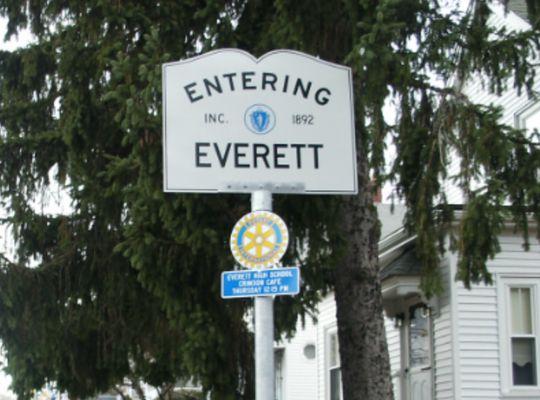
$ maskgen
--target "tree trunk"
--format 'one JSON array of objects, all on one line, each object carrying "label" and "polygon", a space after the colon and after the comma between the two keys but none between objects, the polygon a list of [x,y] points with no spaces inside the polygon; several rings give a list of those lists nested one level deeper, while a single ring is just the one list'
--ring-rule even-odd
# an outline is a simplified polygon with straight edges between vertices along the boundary
[{"label": "tree trunk", "polygon": [[381,287],[378,264],[378,241],[380,233],[377,214],[373,203],[365,166],[359,161],[359,194],[345,199],[343,224],[348,246],[342,262],[336,269],[335,294],[337,309],[338,335],[340,346],[341,368],[344,400],[386,400],[393,399],[391,379],[383,315]]}]

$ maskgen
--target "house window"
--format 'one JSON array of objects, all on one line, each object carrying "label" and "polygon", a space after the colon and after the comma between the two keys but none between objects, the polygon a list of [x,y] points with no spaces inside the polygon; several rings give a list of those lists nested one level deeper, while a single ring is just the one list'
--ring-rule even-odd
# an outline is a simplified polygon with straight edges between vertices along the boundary
[{"label": "house window", "polygon": [[536,102],[532,102],[517,112],[515,117],[516,127],[522,129],[527,129],[530,133],[534,130],[540,130],[540,103]]},{"label": "house window", "polygon": [[340,363],[339,346],[337,332],[333,331],[329,336],[329,361],[328,365],[329,375],[330,400],[342,400],[341,377]]},{"label": "house window", "polygon": [[423,367],[431,365],[430,355],[431,351],[430,322],[428,307],[423,306],[416,306],[411,309],[409,324],[409,368]]},{"label": "house window", "polygon": [[502,399],[518,398],[529,399],[540,399],[540,277],[535,269],[534,273],[523,272],[518,276],[502,273],[497,277],[500,345],[500,370]]},{"label": "house window", "polygon": [[534,294],[533,287],[510,287],[510,311],[511,315],[510,340],[510,348],[512,367],[512,382],[514,386],[537,386],[537,335],[534,318]]}]

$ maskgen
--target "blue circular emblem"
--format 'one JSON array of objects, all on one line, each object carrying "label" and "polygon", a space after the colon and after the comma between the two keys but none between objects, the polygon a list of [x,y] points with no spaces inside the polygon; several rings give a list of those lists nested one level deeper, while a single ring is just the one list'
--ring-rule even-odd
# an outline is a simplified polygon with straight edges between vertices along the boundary
[{"label": "blue circular emblem", "polygon": [[265,105],[261,104],[256,104],[249,107],[246,111],[244,117],[244,122],[247,128],[251,131],[256,134],[266,134],[274,128],[276,120],[275,114],[271,108]]}]

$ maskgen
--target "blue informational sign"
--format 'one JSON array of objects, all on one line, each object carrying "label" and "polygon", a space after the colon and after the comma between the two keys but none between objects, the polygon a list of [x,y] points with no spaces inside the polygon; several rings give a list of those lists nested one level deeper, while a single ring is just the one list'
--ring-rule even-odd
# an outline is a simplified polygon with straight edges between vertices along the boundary
[{"label": "blue informational sign", "polygon": [[263,296],[292,295],[299,294],[300,284],[300,271],[298,267],[289,267],[287,268],[278,268],[259,270],[226,271],[221,274],[221,297],[225,299],[232,298],[239,298]]}]

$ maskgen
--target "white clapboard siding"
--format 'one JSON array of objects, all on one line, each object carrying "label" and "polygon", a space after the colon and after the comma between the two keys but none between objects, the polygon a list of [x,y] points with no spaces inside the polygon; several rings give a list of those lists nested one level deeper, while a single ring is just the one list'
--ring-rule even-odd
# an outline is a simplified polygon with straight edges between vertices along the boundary
[{"label": "white clapboard siding", "polygon": [[[507,83],[507,90],[499,95],[490,92],[489,84],[489,80],[478,74],[469,77],[461,91],[469,97],[471,101],[477,104],[492,105],[502,108],[501,122],[509,126],[523,128],[523,121],[520,121],[520,115],[529,107],[534,103],[524,89],[519,96],[514,88],[514,82],[511,78]],[[495,13],[490,20],[490,25],[500,27],[505,26],[509,30],[513,30],[517,31],[528,29],[529,25],[522,19],[513,13],[505,13],[501,7],[495,7]],[[464,199],[463,194],[455,182],[447,180],[443,183],[446,196],[450,204],[463,204]],[[460,160],[454,151],[449,154],[449,177],[455,175],[459,170]],[[540,81],[537,79],[532,91],[540,91]],[[535,128],[532,126],[527,126],[527,128]]]},{"label": "white clapboard siding", "polygon": [[[458,323],[456,330],[459,340],[459,364],[458,369],[461,382],[461,400],[496,400],[501,399],[500,341],[499,334],[499,324],[506,322],[499,321],[498,298],[498,293],[495,285],[474,285],[472,289],[467,291],[462,284],[455,284],[457,291],[457,303]],[[498,274],[531,274],[540,275],[540,245],[533,237],[529,252],[525,252],[522,247],[522,238],[518,235],[506,233],[499,238],[501,251],[494,259],[488,262],[488,267],[495,282]],[[457,262],[456,255],[452,255],[453,262]]]},{"label": "white clapboard siding", "polygon": [[496,288],[492,286],[475,285],[471,290],[466,290],[460,282],[457,286],[457,301],[458,325],[455,329],[459,339],[459,362],[458,369],[460,376],[461,399],[479,399],[494,400],[499,399],[500,391],[499,352],[498,321]]},{"label": "white clapboard siding", "polygon": [[438,297],[438,305],[433,314],[433,342],[434,394],[436,400],[444,400],[453,398],[454,377],[453,370],[453,338],[451,304],[451,287],[453,281],[448,266],[444,263],[441,272],[444,288],[444,292]]},{"label": "white clapboard siding", "polygon": [[[284,353],[283,372],[283,400],[326,400],[327,381],[326,374],[327,357],[326,344],[326,333],[330,330],[336,329],[336,308],[333,293],[330,293],[319,303],[316,322],[307,316],[304,326],[299,319],[296,333],[292,339],[275,343],[277,348],[283,349]],[[304,354],[304,347],[309,344],[314,344],[316,349],[316,358],[311,360],[307,359]]]},{"label": "white clapboard siding", "polygon": [[[276,345],[279,348],[283,348],[283,380],[282,384],[283,392],[283,400],[312,400],[317,398],[317,361],[320,356],[320,349],[317,345],[317,336],[316,327],[313,322],[311,317],[306,317],[304,325],[299,319],[297,326],[297,331],[294,337],[289,340],[284,340]],[[304,349],[306,345],[316,345],[316,355],[315,359],[308,359],[304,354]]]},{"label": "white clapboard siding", "polygon": [[[528,96],[526,92],[522,92],[519,97],[513,89],[503,93],[500,97],[490,93],[481,78],[477,76],[472,78],[464,88],[464,92],[475,103],[498,106],[503,108],[503,112],[501,118],[501,122],[509,126],[523,128],[524,121],[520,120],[520,114],[533,104],[532,100]],[[443,183],[445,193],[447,200],[450,204],[463,204],[464,198],[462,191],[453,180],[447,179]],[[460,168],[460,160],[455,151],[451,151],[448,155],[449,162],[448,171],[448,177],[450,178],[458,173]],[[540,90],[540,82],[537,82],[533,89],[537,91]],[[508,86],[512,88],[513,84],[511,81]],[[533,125],[526,128],[535,128]]]},{"label": "white clapboard siding", "polygon": [[[507,90],[499,95],[490,92],[489,87],[489,79],[477,75],[468,79],[462,91],[470,97],[473,102],[487,105],[491,105],[502,107],[502,122],[514,127],[516,115],[528,105],[532,103],[527,94],[524,89],[519,96],[514,88],[514,82],[511,78],[507,83]],[[501,27],[505,26],[509,31],[519,31],[530,28],[529,24],[513,13],[505,13],[501,7],[495,7],[495,14],[491,17],[489,22],[491,26]],[[536,81],[533,91],[540,89],[540,82]]]},{"label": "white clapboard siding", "polygon": [[[456,376],[456,388],[455,399],[494,400],[501,399],[500,352],[499,323],[505,323],[498,320],[498,294],[495,286],[476,285],[470,290],[465,289],[462,284],[454,284],[454,302],[456,309],[454,333],[457,339],[454,344],[458,362],[454,369]],[[501,122],[514,127],[523,127],[519,119],[522,112],[532,104],[524,90],[519,97],[513,89],[513,81],[508,82],[509,90],[498,96],[489,92],[487,81],[476,76],[468,80],[463,91],[476,103],[499,106],[503,109]],[[500,238],[501,252],[487,264],[495,279],[498,273],[526,273],[539,272],[540,246],[536,243],[531,244],[531,252],[524,252],[521,238],[515,235],[504,234]],[[509,29],[521,30],[527,27],[525,22],[511,13],[506,16],[499,10],[497,16],[490,21],[493,26],[505,26]],[[450,202],[460,203],[462,199],[461,193],[455,185],[447,184],[445,188]],[[457,258],[455,254],[449,256],[454,274],[457,263]],[[452,172],[457,172],[458,160],[453,161]],[[540,88],[540,82],[536,82],[535,89]]]},{"label": "white clapboard siding", "polygon": [[395,323],[393,319],[387,318],[385,315],[385,327],[388,349],[394,395],[395,400],[401,400],[400,392],[402,367],[401,366],[401,346],[400,329],[395,327]]},{"label": "white clapboard siding", "polygon": [[[503,93],[500,97],[490,93],[481,78],[477,76],[469,80],[464,89],[464,93],[470,97],[473,102],[481,104],[498,106],[503,108],[501,122],[509,126],[523,128],[522,124],[525,121],[520,121],[520,115],[533,103],[524,90],[519,97],[513,89]],[[462,191],[453,180],[448,179],[443,183],[445,193],[447,200],[450,204],[463,204],[464,198]],[[449,158],[448,175],[450,178],[458,173],[460,168],[460,160],[455,151],[451,151],[447,158]],[[540,81],[535,84],[533,89],[536,91],[540,90]],[[513,84],[511,81],[508,88],[512,88]],[[526,128],[535,128],[533,125]]]},{"label": "white clapboard siding", "polygon": [[318,316],[317,335],[317,349],[320,349],[318,358],[317,359],[317,374],[318,380],[317,384],[318,390],[318,396],[313,398],[320,400],[327,400],[328,382],[328,374],[327,370],[328,362],[327,344],[326,344],[328,332],[336,329],[337,324],[336,319],[336,307],[333,293],[329,293],[321,302],[318,308],[319,312]]}]

